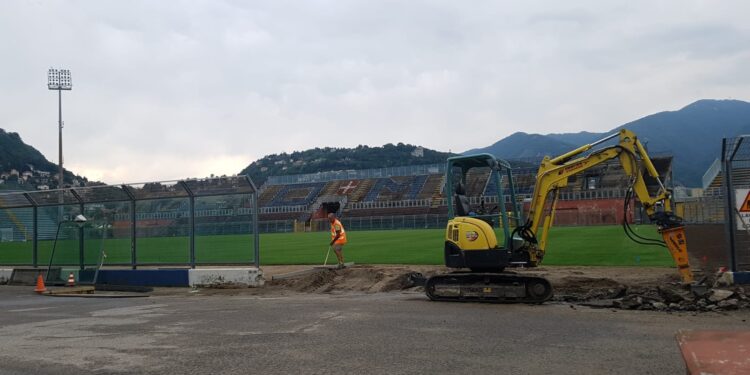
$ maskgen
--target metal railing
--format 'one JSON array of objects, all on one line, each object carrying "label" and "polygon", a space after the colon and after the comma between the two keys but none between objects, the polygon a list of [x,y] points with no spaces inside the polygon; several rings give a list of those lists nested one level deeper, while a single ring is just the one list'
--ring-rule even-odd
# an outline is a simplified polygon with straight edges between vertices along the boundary
[{"label": "metal railing", "polygon": [[702,188],[707,189],[717,176],[721,173],[722,169],[722,165],[721,161],[717,157],[702,177]]}]

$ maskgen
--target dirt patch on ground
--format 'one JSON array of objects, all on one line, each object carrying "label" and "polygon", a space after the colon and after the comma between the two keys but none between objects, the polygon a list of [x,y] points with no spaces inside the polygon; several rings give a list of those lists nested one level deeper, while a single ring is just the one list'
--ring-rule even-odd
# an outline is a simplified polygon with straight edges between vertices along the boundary
[{"label": "dirt patch on ground", "polygon": [[388,292],[409,289],[416,286],[411,277],[420,271],[433,274],[439,270],[434,267],[380,266],[356,266],[339,270],[320,270],[314,273],[285,279],[267,281],[267,286],[274,288],[282,287],[296,292],[319,293],[338,291],[369,292],[367,293]]},{"label": "dirt patch on ground", "polygon": [[[703,288],[691,290],[680,285],[676,270],[668,268],[603,267],[539,267],[541,268],[514,270],[514,272],[546,277],[552,284],[555,291],[551,301],[600,308],[677,311],[711,311],[741,309],[750,309],[750,298],[743,287]],[[420,291],[419,278],[450,272],[447,268],[438,266],[392,266],[357,265],[346,269],[318,269],[306,274],[280,279],[273,277],[292,272],[310,270],[312,266],[272,266],[263,268],[266,285],[260,288],[197,289],[190,292],[204,295],[230,295],[247,294],[265,296],[301,293],[337,293],[346,292],[375,293],[405,291]]]}]

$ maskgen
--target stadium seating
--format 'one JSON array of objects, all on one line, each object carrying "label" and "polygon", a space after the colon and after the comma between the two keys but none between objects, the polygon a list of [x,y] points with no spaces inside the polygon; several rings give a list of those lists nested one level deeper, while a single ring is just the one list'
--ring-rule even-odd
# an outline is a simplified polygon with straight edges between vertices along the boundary
[{"label": "stadium seating", "polygon": [[417,195],[416,199],[427,199],[439,197],[441,196],[442,192],[444,175],[440,174],[432,174],[427,176],[424,184],[421,190]]},{"label": "stadium seating", "polygon": [[[536,175],[536,170],[524,169],[512,172],[515,184],[515,193],[518,195],[528,195],[532,194],[534,187]],[[487,196],[494,196],[497,194],[496,173],[498,172],[493,172],[490,176],[482,195]],[[510,193],[510,189],[508,185],[508,180],[503,176],[502,182],[503,194],[509,197]]]},{"label": "stadium seating", "polygon": [[352,194],[348,197],[350,202],[361,202],[368,193],[376,181],[373,179],[364,179],[359,181],[359,183]]},{"label": "stadium seating", "polygon": [[273,199],[274,199],[281,189],[282,189],[283,185],[271,185],[264,188],[261,192],[258,201],[260,206],[263,207],[268,206]]},{"label": "stadium seating", "polygon": [[283,185],[275,196],[267,206],[271,207],[288,206],[307,205],[311,204],[324,188],[327,183],[321,182],[315,183],[296,184],[288,185]]},{"label": "stadium seating", "polygon": [[383,201],[406,200],[412,200],[417,198],[428,177],[424,175],[419,176],[409,176],[385,178],[381,178],[376,180],[373,186],[363,200],[364,202]]},{"label": "stadium seating", "polygon": [[467,173],[466,178],[466,185],[465,187],[467,196],[480,196],[485,189],[486,185],[492,171],[488,168],[473,168]]},{"label": "stadium seating", "polygon": [[[736,186],[750,186],[750,168],[737,168],[732,170],[732,184]],[[724,174],[720,173],[716,175],[707,188],[707,189],[718,188],[723,187],[723,175]]]},{"label": "stadium seating", "polygon": [[336,180],[328,182],[319,196],[332,196],[337,195],[342,196],[346,196],[348,201],[360,201],[361,199],[367,192],[372,185],[372,181],[367,179],[349,179],[347,180]]}]

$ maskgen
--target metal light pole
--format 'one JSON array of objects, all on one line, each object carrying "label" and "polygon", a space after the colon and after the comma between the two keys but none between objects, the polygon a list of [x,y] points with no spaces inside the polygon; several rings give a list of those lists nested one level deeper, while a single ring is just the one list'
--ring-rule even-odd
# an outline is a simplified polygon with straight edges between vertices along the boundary
[{"label": "metal light pole", "polygon": [[58,181],[59,183],[58,188],[62,189],[64,187],[63,166],[63,154],[62,131],[63,126],[62,115],[62,111],[61,90],[72,90],[72,84],[70,70],[66,69],[59,69],[50,68],[48,72],[48,90],[58,90],[59,118],[59,177]]}]

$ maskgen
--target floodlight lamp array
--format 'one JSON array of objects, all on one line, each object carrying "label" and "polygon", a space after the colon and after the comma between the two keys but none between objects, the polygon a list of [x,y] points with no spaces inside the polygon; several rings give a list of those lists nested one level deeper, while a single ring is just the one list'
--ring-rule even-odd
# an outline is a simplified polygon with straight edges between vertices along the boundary
[{"label": "floodlight lamp array", "polygon": [[50,68],[48,72],[48,88],[51,90],[72,90],[72,83],[70,70],[66,69],[59,69]]}]

